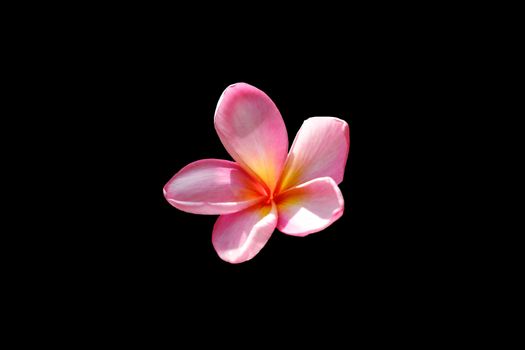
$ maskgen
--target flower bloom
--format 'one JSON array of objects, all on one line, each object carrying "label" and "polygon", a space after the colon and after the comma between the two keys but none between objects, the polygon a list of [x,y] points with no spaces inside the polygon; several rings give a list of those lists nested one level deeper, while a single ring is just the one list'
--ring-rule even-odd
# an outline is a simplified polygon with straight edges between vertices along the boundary
[{"label": "flower bloom", "polygon": [[231,263],[240,263],[251,259],[262,249],[276,228],[287,235],[304,236],[323,230],[342,216],[344,208],[343,197],[337,185],[342,181],[349,150],[349,126],[344,120],[331,117],[315,117],[305,120],[288,153],[288,137],[286,127],[279,111],[271,99],[263,91],[244,83],[237,83],[226,88],[219,100],[214,117],[215,128],[223,145],[235,161],[212,159],[204,159],[191,163],[174,175],[164,188],[164,196],[170,204],[183,211],[198,214],[220,215],[213,228],[212,243],[220,258]]}]

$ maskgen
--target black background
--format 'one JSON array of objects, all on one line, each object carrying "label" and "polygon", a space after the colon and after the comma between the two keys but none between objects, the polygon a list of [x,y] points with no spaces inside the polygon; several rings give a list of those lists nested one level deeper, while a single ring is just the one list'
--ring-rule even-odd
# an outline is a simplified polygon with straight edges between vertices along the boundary
[{"label": "black background", "polygon": [[[396,294],[396,285],[422,284],[434,266],[428,259],[436,249],[428,235],[421,235],[417,227],[423,219],[412,186],[418,186],[416,174],[420,166],[406,161],[405,131],[399,134],[407,120],[388,97],[377,93],[380,89],[390,89],[397,97],[400,86],[389,86],[389,77],[377,72],[373,64],[361,65],[357,53],[344,50],[308,57],[306,52],[289,56],[265,55],[259,58],[256,50],[245,53],[230,54],[225,58],[212,55],[199,65],[189,60],[176,68],[169,68],[169,59],[162,59],[152,71],[146,96],[147,108],[143,123],[151,132],[147,158],[155,164],[140,173],[155,174],[155,182],[146,184],[154,201],[147,206],[155,208],[157,215],[146,230],[135,234],[145,252],[143,258],[148,269],[147,275],[158,281],[167,276],[182,276],[209,284],[214,288],[227,288],[230,284],[243,286],[251,283],[272,290],[288,284],[292,289],[321,290],[333,294],[381,295],[388,289],[388,295]],[[247,82],[263,90],[272,98],[280,110],[286,123],[291,143],[303,121],[312,116],[335,116],[346,120],[350,126],[351,147],[344,180],[340,186],[345,199],[345,212],[342,218],[322,232],[303,238],[290,237],[276,231],[267,245],[253,260],[239,265],[231,265],[219,259],[211,244],[211,231],[217,216],[203,216],[184,213],[170,206],[162,196],[162,187],[177,171],[190,162],[204,158],[230,159],[220,142],[213,127],[213,115],[218,98],[226,86],[236,82]]]},{"label": "black background", "polygon": [[[434,200],[443,187],[439,180],[443,173],[434,163],[438,120],[436,103],[428,101],[429,91],[424,83],[435,78],[400,53],[403,49],[398,46],[379,45],[379,41],[357,42],[353,36],[308,35],[302,39],[262,34],[249,40],[220,33],[216,39],[187,36],[179,31],[174,35],[128,36],[126,41],[116,35],[96,43],[97,50],[78,49],[65,85],[78,133],[67,134],[71,142],[84,145],[78,153],[84,161],[70,172],[88,177],[83,183],[72,175],[74,188],[82,187],[82,211],[73,205],[70,230],[79,234],[66,236],[59,244],[71,247],[63,251],[69,257],[71,273],[96,293],[114,293],[116,302],[138,298],[170,309],[182,307],[195,298],[197,306],[244,304],[238,300],[304,305],[296,300],[303,300],[321,307],[365,312],[372,308],[399,307],[449,293],[440,281],[461,280],[468,272],[456,269],[461,242],[446,223],[445,202]],[[236,82],[247,82],[266,92],[279,108],[287,127],[290,145],[304,119],[314,116],[333,116],[346,120],[350,126],[350,151],[344,179],[340,185],[345,201],[345,215],[327,229],[304,238],[287,236],[276,230],[268,243],[254,259],[236,266],[222,261],[211,246],[211,235],[216,216],[191,215],[172,208],[163,197],[162,188],[175,173],[190,162],[205,158],[230,159],[214,130],[213,114],[222,90]]]},{"label": "black background", "polygon": [[[182,52],[172,49],[155,49],[132,59],[104,64],[105,84],[97,93],[108,99],[113,110],[105,110],[107,141],[113,143],[103,159],[107,168],[100,173],[120,196],[108,202],[117,229],[112,235],[100,234],[116,252],[111,259],[139,268],[140,276],[161,285],[183,277],[210,283],[229,280],[235,283],[267,281],[272,285],[279,279],[286,283],[295,280],[320,287],[332,283],[344,285],[351,289],[353,285],[380,287],[387,284],[426,275],[421,259],[435,252],[428,235],[416,233],[422,220],[417,177],[425,163],[418,160],[419,151],[413,145],[412,133],[419,134],[415,126],[408,127],[407,110],[393,101],[400,97],[401,81],[385,74],[379,63],[364,62],[358,51],[330,49],[313,57],[305,50],[279,55],[266,45],[265,51],[240,49],[226,53],[215,50],[192,52],[187,48]],[[276,231],[267,246],[251,261],[236,266],[219,260],[211,244],[211,231],[217,216],[193,215],[179,211],[168,204],[162,194],[163,185],[180,169],[191,162],[205,158],[230,159],[213,128],[213,115],[218,98],[227,86],[236,82],[247,82],[265,91],[276,103],[287,126],[290,145],[303,121],[312,116],[334,116],[346,120],[350,126],[350,152],[344,179],[340,186],[345,199],[345,212],[342,218],[322,232],[303,238],[290,237]],[[131,269],[123,275],[136,273]]]},{"label": "black background", "polygon": [[[288,14],[272,8],[259,22],[247,14],[228,19],[217,15],[212,23],[197,13],[180,11],[128,17],[122,8],[113,13],[97,10],[97,16],[69,16],[62,22],[45,23],[50,31],[30,30],[29,37],[35,43],[19,40],[31,52],[22,54],[20,83],[37,95],[19,103],[36,109],[28,114],[35,120],[20,118],[21,123],[31,123],[26,133],[40,142],[29,151],[37,154],[38,161],[30,164],[27,183],[31,195],[23,194],[23,207],[37,208],[38,214],[23,216],[19,223],[37,226],[29,234],[18,235],[24,242],[21,253],[11,263],[25,268],[16,278],[29,283],[27,299],[50,308],[48,314],[54,315],[59,304],[74,317],[92,315],[96,324],[107,323],[109,332],[122,319],[152,323],[159,333],[175,329],[181,320],[195,330],[208,322],[213,327],[234,319],[233,331],[222,334],[220,340],[231,341],[240,323],[249,328],[252,320],[265,320],[266,312],[273,322],[259,336],[298,326],[302,335],[319,325],[338,322],[345,331],[365,329],[377,337],[376,327],[382,323],[389,329],[398,325],[410,334],[436,315],[444,316],[447,325],[470,311],[465,305],[481,311],[475,300],[477,290],[463,288],[487,270],[475,256],[493,254],[475,245],[479,236],[462,217],[469,209],[462,189],[471,179],[460,174],[460,165],[469,160],[469,153],[457,153],[452,136],[463,136],[452,102],[461,99],[466,88],[455,81],[457,52],[446,47],[447,41],[440,39],[441,19],[427,32],[386,13],[392,21],[383,26],[382,20],[357,22],[358,12],[336,10],[325,13],[315,8],[310,19],[295,11]],[[229,159],[213,129],[213,113],[220,94],[230,84],[242,81],[266,91],[280,109],[291,143],[303,120],[313,116],[333,115],[349,122],[351,145],[344,181],[340,184],[345,200],[345,215],[327,229],[304,238],[289,237],[277,231],[255,259],[235,266],[222,261],[212,249],[211,234],[216,217],[187,214],[169,206],[162,194],[162,187],[177,171],[192,161],[211,157]],[[314,311],[326,311],[325,317],[313,316]],[[404,317],[412,321],[407,327],[399,321]],[[302,26],[294,26],[291,19],[303,20]],[[280,24],[291,24],[284,31]]]}]

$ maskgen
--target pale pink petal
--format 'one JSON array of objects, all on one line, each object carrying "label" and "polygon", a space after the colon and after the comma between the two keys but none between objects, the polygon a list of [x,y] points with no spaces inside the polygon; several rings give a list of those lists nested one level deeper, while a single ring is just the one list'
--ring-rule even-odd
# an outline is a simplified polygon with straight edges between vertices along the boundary
[{"label": "pale pink petal", "polygon": [[214,119],[216,131],[229,154],[242,166],[262,180],[272,191],[282,171],[288,148],[288,138],[286,128],[280,113],[271,99],[262,91],[250,85],[243,83],[238,83],[229,86],[222,94],[217,106]]},{"label": "pale pink petal", "polygon": [[314,117],[306,120],[298,132],[290,150],[283,173],[279,188],[284,190],[316,178],[321,177],[330,176],[338,185],[343,179],[344,171],[349,151],[350,138],[349,133],[349,125],[343,120],[332,117]]},{"label": "pale pink petal", "polygon": [[216,222],[213,230],[212,241],[214,247],[221,259],[231,263],[240,263],[252,259],[264,246],[271,236],[276,226],[277,220],[277,215],[276,206],[272,200],[271,204],[262,205],[256,205],[237,213],[226,215],[221,215]]},{"label": "pale pink petal", "polygon": [[304,236],[322,230],[330,225],[342,216],[344,209],[344,202],[343,197],[337,185],[331,177],[324,177],[315,179],[300,185],[282,193],[276,198],[278,213],[278,223],[277,228],[282,232],[290,235],[299,236]]},{"label": "pale pink petal", "polygon": [[238,165],[231,161],[215,159],[205,159],[191,163],[178,172],[164,187],[164,194],[169,203],[180,210],[197,214],[227,214],[237,212],[250,206],[260,200],[264,189],[256,182]]}]

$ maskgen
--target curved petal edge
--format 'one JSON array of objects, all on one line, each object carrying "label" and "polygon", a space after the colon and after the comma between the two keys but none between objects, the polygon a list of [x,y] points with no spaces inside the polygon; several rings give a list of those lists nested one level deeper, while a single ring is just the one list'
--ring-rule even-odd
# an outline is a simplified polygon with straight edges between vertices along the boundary
[{"label": "curved petal edge", "polygon": [[297,134],[289,152],[281,178],[279,182],[279,189],[285,190],[316,178],[329,176],[338,184],[342,182],[344,175],[345,168],[348,157],[350,144],[350,137],[349,126],[344,120],[333,117],[313,117],[304,121],[304,122]]},{"label": "curved petal edge", "polygon": [[196,214],[206,214],[211,215],[235,213],[248,207],[261,200],[264,189],[258,184],[238,165],[231,161],[215,159],[204,159],[189,164],[174,175],[164,187],[164,196],[169,203],[180,210]]},{"label": "curved petal edge", "polygon": [[270,204],[263,206],[256,205],[237,213],[226,215],[221,215],[217,220],[213,228],[212,243],[216,251],[221,259],[230,263],[240,263],[252,259],[264,246],[270,238],[277,224],[277,210],[273,200]]},{"label": "curved petal edge", "polygon": [[273,190],[282,171],[288,150],[288,137],[285,125],[281,115],[273,101],[262,91],[246,83],[238,83],[229,86],[220,97],[214,117],[214,122],[217,133],[224,146],[233,159],[254,176],[266,184],[269,189]]},{"label": "curved petal edge", "polygon": [[305,236],[325,229],[341,217],[344,211],[344,200],[341,192],[334,180],[330,177],[324,177],[315,179],[290,189],[282,193],[276,198],[278,214],[279,216],[277,227],[283,233],[295,236]]}]

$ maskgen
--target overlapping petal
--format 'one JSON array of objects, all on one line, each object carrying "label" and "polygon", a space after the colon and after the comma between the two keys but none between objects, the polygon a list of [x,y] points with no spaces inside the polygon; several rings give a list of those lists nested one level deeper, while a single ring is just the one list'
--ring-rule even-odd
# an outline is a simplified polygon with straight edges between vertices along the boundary
[{"label": "overlapping petal", "polygon": [[261,199],[264,189],[256,182],[237,164],[231,161],[215,159],[204,159],[189,164],[177,173],[164,187],[164,194],[169,203],[180,210],[197,214],[224,214],[235,213],[252,205]]},{"label": "overlapping petal", "polygon": [[344,209],[344,202],[342,194],[334,180],[330,177],[324,177],[315,179],[288,190],[282,193],[276,198],[278,213],[278,223],[277,228],[282,232],[290,235],[299,236],[305,236],[312,233],[317,232],[327,227],[342,216]]},{"label": "overlapping petal", "polygon": [[272,191],[280,175],[285,162],[288,148],[288,137],[284,122],[279,111],[271,99],[262,91],[250,85],[243,83],[238,83],[230,86],[223,92],[216,109],[214,120],[216,130],[224,146],[234,160],[261,179]]},{"label": "overlapping petal", "polygon": [[343,179],[345,166],[348,157],[350,137],[348,124],[343,120],[332,117],[314,117],[306,120],[300,129],[291,147],[281,179],[279,189],[284,190],[306,182],[316,178],[330,176],[338,185]]},{"label": "overlapping petal", "polygon": [[231,263],[240,263],[251,259],[262,249],[271,236],[277,224],[277,213],[275,203],[271,202],[270,204],[262,205],[256,205],[237,213],[226,215],[221,215],[216,222],[213,229],[212,240],[213,245],[220,258]]}]

